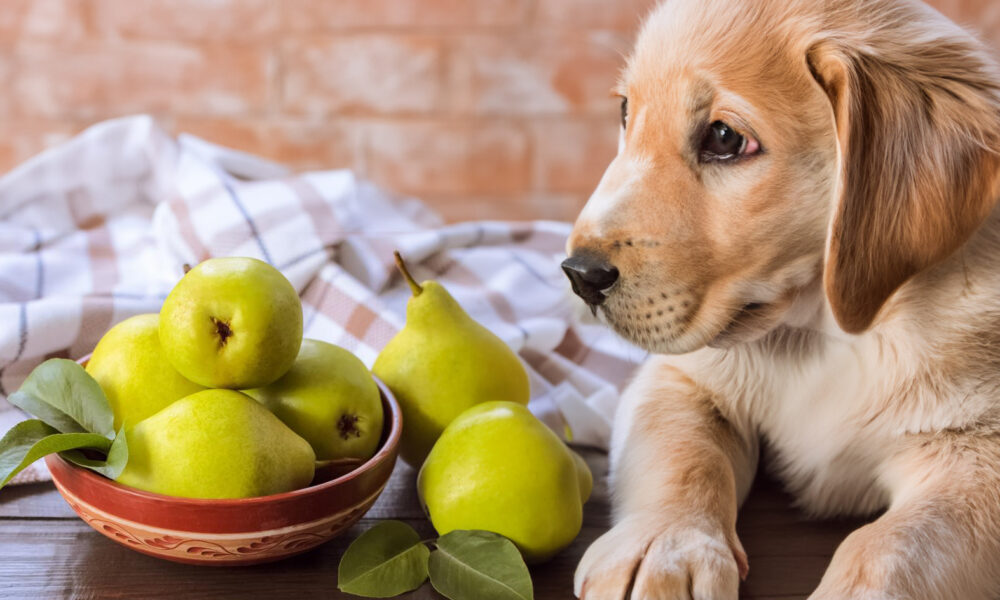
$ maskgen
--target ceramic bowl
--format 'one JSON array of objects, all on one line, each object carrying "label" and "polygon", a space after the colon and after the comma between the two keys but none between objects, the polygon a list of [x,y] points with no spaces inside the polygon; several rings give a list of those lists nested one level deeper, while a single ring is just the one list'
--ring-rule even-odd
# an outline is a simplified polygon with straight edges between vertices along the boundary
[{"label": "ceramic bowl", "polygon": [[367,512],[386,485],[395,465],[402,425],[400,408],[388,388],[377,379],[386,421],[379,448],[373,457],[345,473],[336,464],[318,471],[310,487],[274,495],[241,499],[207,500],[165,496],[124,486],[91,471],[74,465],[54,454],[45,458],[58,491],[80,517],[94,529],[114,541],[139,552],[177,562],[217,566],[254,564],[282,559],[311,549],[345,531]]}]

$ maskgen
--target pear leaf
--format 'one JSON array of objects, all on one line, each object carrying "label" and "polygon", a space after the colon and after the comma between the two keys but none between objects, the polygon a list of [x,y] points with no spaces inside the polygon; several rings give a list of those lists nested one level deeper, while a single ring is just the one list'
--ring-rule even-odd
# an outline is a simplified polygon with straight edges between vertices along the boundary
[{"label": "pear leaf", "polygon": [[124,425],[118,432],[106,451],[107,455],[105,460],[98,460],[89,458],[78,450],[65,451],[60,454],[63,458],[75,464],[92,470],[111,479],[117,479],[123,470],[128,460],[128,449]]},{"label": "pear leaf", "polygon": [[456,530],[442,536],[436,541],[437,549],[430,554],[428,567],[431,584],[439,593],[452,600],[533,600],[533,589],[530,574],[517,547],[507,538],[491,532],[476,530]]},{"label": "pear leaf", "polygon": [[9,402],[36,417],[61,433],[94,433],[102,435],[110,440],[115,437],[112,412],[108,400],[97,382],[76,362],[66,359],[51,359],[42,363],[29,374],[19,390],[8,397]]},{"label": "pear leaf", "polygon": [[48,454],[82,448],[89,448],[107,452],[112,444],[105,436],[92,433],[61,433],[41,420],[33,419],[21,422],[10,429],[0,440],[0,487],[7,484],[16,474],[35,461]]},{"label": "pear leaf", "polygon": [[382,598],[392,597],[416,589],[427,579],[428,572],[427,568],[429,550],[412,527],[400,521],[387,520],[379,523],[358,537],[345,552],[338,567],[338,589],[349,594],[367,597]]}]

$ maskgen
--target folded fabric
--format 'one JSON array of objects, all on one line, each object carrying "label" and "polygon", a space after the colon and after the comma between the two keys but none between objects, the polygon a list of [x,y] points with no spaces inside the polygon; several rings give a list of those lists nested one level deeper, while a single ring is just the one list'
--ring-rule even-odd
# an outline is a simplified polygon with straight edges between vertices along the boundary
[{"label": "folded fabric", "polygon": [[[571,431],[573,442],[607,449],[611,421],[619,390],[644,354],[593,320],[571,293],[559,266],[570,225],[556,222],[472,222],[448,225],[418,200],[393,197],[346,170],[293,174],[281,166],[189,136],[170,137],[147,116],[138,116],[101,123],[0,178],[0,432],[26,417],[4,400],[37,364],[50,357],[84,357],[110,326],[132,315],[157,311],[184,267],[215,256],[240,255],[262,259],[283,271],[302,296],[306,336],[335,343],[353,351],[370,367],[381,347],[403,326],[409,290],[394,271],[392,250],[401,251],[418,280],[435,279],[445,285],[468,312],[518,352],[528,369],[532,387],[531,410],[559,434]],[[21,482],[48,478],[41,461],[18,477]]]}]

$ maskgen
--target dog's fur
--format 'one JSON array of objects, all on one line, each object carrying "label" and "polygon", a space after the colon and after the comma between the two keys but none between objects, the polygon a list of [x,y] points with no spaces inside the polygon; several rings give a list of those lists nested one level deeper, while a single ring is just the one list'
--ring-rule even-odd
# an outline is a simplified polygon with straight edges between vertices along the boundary
[{"label": "dog's fur", "polygon": [[[611,455],[616,525],[589,548],[576,571],[576,594],[589,600],[687,598],[733,600],[747,561],[735,531],[737,508],[751,485],[762,443],[772,450],[780,477],[806,510],[819,515],[885,513],[844,540],[812,599],[898,598],[975,600],[1000,594],[1000,208],[1000,72],[983,47],[957,26],[916,0],[666,0],[646,20],[617,92],[628,99],[628,116],[616,156],[574,227],[567,252],[599,254],[621,271],[601,306],[603,316],[621,335],[658,354],[644,365],[623,397],[615,425]],[[762,152],[730,163],[702,163],[697,152],[702,133],[716,119],[759,141]]]}]

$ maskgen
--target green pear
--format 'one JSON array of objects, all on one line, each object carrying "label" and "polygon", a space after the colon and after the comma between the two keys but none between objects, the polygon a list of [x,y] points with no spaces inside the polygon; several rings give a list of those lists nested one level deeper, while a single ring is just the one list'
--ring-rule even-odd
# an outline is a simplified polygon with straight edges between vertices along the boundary
[{"label": "green pear", "polygon": [[302,339],[303,319],[300,300],[294,288],[279,271],[266,263],[252,258],[229,257],[206,260],[190,270],[176,285],[164,302],[160,315],[160,341],[167,359],[185,377],[206,387],[239,389],[259,387],[273,382],[289,369],[297,356]]},{"label": "green pear", "polygon": [[194,498],[238,498],[268,495],[294,490],[309,485],[314,475],[315,455],[308,442],[296,434],[265,408],[246,394],[230,390],[213,389],[201,391],[174,402],[156,414],[136,424],[128,434],[129,459],[117,481],[125,485],[165,495]]},{"label": "green pear", "polygon": [[380,351],[372,370],[394,393],[401,407],[404,425],[400,448],[400,455],[412,465],[419,466],[444,429],[457,416],[470,407],[486,401],[503,400],[527,404],[530,397],[529,378],[517,355],[499,338],[468,315],[443,286],[434,281],[416,282],[409,273],[397,251],[396,264],[414,294],[408,302],[405,327]]},{"label": "green pear", "polygon": [[108,399],[114,418],[114,426],[116,430],[124,424],[129,427],[150,416],[175,401],[205,388],[188,380],[173,368],[163,355],[158,336],[159,318],[157,314],[144,314],[129,318],[112,327],[99,341],[86,366],[86,370],[100,385]]},{"label": "green pear", "polygon": [[375,453],[380,439],[383,425],[383,413],[379,391],[369,371],[359,359],[343,348],[321,341],[304,339],[298,357],[289,371],[276,381],[264,387],[244,392],[259,401],[294,431],[311,443],[319,461],[353,458],[365,460]]},{"label": "green pear", "polygon": [[480,404],[465,411],[448,425],[429,454],[418,475],[418,494],[436,530],[442,535],[454,530],[486,530],[505,536],[517,545],[528,563],[538,563],[546,560],[571,543],[581,529],[583,504],[591,493],[592,475],[585,462],[522,404],[500,401]]}]

